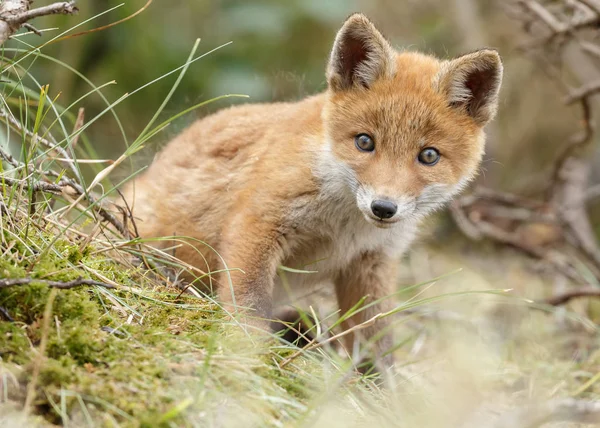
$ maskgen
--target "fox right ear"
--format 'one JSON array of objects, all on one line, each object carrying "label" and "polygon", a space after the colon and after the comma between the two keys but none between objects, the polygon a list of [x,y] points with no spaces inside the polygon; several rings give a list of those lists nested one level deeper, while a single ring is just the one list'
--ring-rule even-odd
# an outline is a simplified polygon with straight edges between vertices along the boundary
[{"label": "fox right ear", "polygon": [[444,63],[436,78],[437,86],[447,97],[450,106],[462,110],[474,119],[479,125],[483,126],[495,116],[498,104],[498,97],[503,75],[503,64],[497,51],[489,49],[482,50],[468,54]]},{"label": "fox right ear", "polygon": [[331,54],[326,74],[329,86],[333,91],[341,91],[356,86],[370,87],[378,78],[388,78],[393,76],[395,72],[395,61],[396,55],[394,50],[386,39],[364,15],[357,13],[349,17],[337,34]]}]

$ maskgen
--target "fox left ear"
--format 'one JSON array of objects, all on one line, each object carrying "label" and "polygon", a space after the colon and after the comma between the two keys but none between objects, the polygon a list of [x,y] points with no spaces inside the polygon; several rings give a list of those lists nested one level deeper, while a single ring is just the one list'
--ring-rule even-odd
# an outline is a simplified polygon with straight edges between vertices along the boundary
[{"label": "fox left ear", "polygon": [[501,84],[503,72],[503,67],[501,59],[497,51],[490,49],[484,49],[460,57],[444,63],[436,78],[437,89],[446,96],[451,107],[463,110],[481,126],[483,126],[493,119],[496,113],[498,104],[498,96]]},{"label": "fox left ear", "polygon": [[350,16],[345,22],[337,34],[331,54],[326,74],[329,86],[333,91],[339,91],[349,89],[356,86],[369,88],[377,79],[391,77],[395,74],[396,60],[396,53],[389,43],[370,21],[370,20],[358,12]]}]

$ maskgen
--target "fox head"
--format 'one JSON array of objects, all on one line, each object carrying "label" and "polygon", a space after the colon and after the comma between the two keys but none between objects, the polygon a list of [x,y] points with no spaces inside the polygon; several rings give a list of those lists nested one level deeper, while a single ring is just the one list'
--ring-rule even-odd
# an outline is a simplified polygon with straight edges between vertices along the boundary
[{"label": "fox head", "polygon": [[323,112],[324,130],[327,146],[324,156],[329,179],[351,194],[366,220],[379,227],[390,227],[402,220],[421,218],[455,196],[476,175],[484,150],[484,126],[495,116],[503,69],[501,60],[496,50],[484,49],[450,60],[443,60],[417,53],[398,53],[363,14],[354,14],[348,18],[336,36],[326,73],[328,84],[327,99]]}]

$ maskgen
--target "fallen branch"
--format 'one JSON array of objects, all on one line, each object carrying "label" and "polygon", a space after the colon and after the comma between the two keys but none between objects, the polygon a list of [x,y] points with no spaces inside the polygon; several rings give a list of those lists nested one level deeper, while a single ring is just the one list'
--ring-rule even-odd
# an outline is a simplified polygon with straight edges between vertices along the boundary
[{"label": "fallen branch", "polygon": [[58,2],[30,10],[32,0],[4,0],[0,5],[0,46],[4,43],[15,33],[30,20],[43,16],[58,14],[74,14],[78,12],[78,8],[75,5],[75,1],[70,1]]},{"label": "fallen branch", "polygon": [[47,285],[50,287],[60,289],[69,289],[85,285],[92,286],[98,286],[110,289],[116,288],[115,286],[98,281],[81,278],[75,280],[66,282],[45,280],[44,279],[30,278],[0,279],[0,289],[16,286],[28,285],[34,283],[42,283]]}]

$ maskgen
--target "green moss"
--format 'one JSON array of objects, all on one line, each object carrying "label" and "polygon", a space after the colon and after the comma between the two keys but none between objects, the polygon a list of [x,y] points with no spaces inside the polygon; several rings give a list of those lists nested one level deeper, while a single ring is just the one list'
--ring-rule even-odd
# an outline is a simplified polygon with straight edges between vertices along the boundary
[{"label": "green moss", "polygon": [[77,363],[71,357],[64,355],[47,359],[41,367],[39,383],[47,387],[50,386],[65,386],[75,382],[77,379],[77,369],[76,371]]},{"label": "green moss", "polygon": [[0,356],[3,362],[13,362],[18,364],[22,364],[28,361],[30,345],[25,331],[16,324],[7,322],[0,322]]},{"label": "green moss", "polygon": [[[51,290],[45,283],[36,283],[0,289],[0,306],[6,309],[15,322],[0,322],[0,369],[18,365],[21,391],[26,390],[39,354],[32,347],[39,347],[43,334],[47,334],[47,345],[37,384],[36,410],[49,423],[63,423],[63,418],[52,403],[61,403],[70,419],[81,417],[82,405],[95,421],[114,420],[124,426],[159,426],[178,423],[189,414],[189,405],[197,413],[204,410],[204,400],[219,402],[228,395],[239,401],[266,386],[268,395],[285,394],[299,399],[309,397],[303,382],[294,373],[278,369],[266,347],[258,348],[233,325],[223,322],[226,318],[216,305],[160,286],[148,280],[148,272],[125,267],[89,246],[80,250],[80,243],[65,238],[57,240],[51,249],[46,247],[55,237],[50,233],[31,228],[26,239],[27,245],[15,245],[5,250],[8,256],[0,260],[0,276],[12,278],[27,277],[68,282],[79,277],[90,278],[90,271],[99,272],[103,278],[137,289],[136,294],[125,289],[102,290],[86,287],[58,291],[54,300],[48,332],[42,332],[44,312]],[[278,418],[274,403],[269,405],[268,415]],[[22,394],[15,399],[22,401]]]}]

